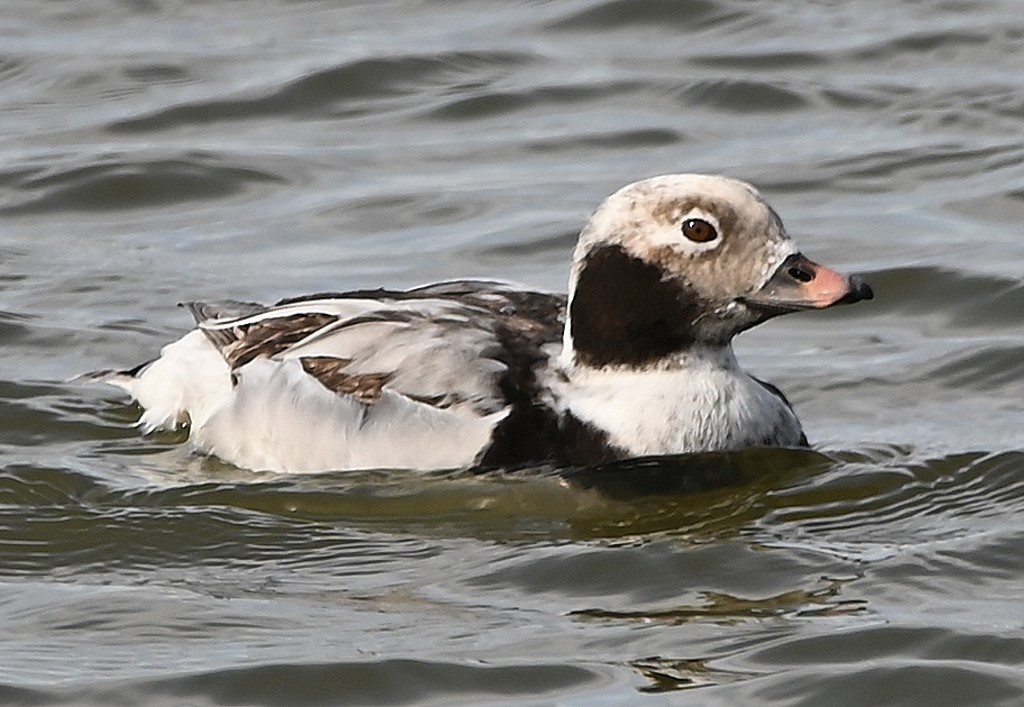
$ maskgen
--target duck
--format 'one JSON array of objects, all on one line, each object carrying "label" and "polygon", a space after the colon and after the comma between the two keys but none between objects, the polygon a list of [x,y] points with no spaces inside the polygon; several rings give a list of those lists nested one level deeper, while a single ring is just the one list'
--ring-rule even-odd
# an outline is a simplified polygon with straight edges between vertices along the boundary
[{"label": "duck", "polygon": [[145,434],[161,429],[186,430],[191,448],[246,469],[290,473],[389,468],[417,470],[512,468],[531,465],[584,466],[638,457],[765,447],[805,447],[809,443],[792,405],[778,388],[743,371],[732,349],[733,337],[778,315],[873,299],[870,285],[805,258],[788,234],[779,215],[752,185],[726,176],[685,173],[651,177],[625,186],[603,201],[582,227],[571,261],[567,295],[531,290],[498,281],[471,279],[446,281],[403,290],[382,288],[320,293],[281,300],[272,305],[230,300],[184,303],[196,327],[163,348],[158,357],[127,370],[103,370],[89,376],[122,389],[144,409],[137,424]]}]

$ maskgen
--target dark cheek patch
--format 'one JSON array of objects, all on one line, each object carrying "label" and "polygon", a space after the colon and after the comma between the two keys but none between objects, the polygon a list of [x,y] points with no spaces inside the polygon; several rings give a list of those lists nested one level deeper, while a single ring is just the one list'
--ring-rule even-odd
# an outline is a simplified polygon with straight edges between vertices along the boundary
[{"label": "dark cheek patch", "polygon": [[571,334],[576,354],[582,363],[597,367],[611,365],[635,366],[655,361],[687,347],[696,341],[694,326],[705,308],[693,292],[679,281],[663,280],[664,271],[659,266],[630,256],[620,246],[600,246],[587,255],[576,286],[571,306]]}]

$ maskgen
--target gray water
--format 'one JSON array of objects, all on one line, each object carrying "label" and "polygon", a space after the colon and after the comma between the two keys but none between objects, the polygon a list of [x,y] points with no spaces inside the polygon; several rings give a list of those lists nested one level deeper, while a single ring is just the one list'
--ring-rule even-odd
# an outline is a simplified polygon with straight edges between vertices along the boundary
[{"label": "gray water", "polygon": [[[570,0],[513,3],[104,0],[7,0],[0,11],[0,702],[13,705],[658,704],[731,705],[1018,705],[1024,703],[1024,289],[1021,285],[1024,208],[1024,14],[1018,1]],[[142,438],[132,426],[140,413],[112,391],[66,382],[80,372],[142,362],[190,326],[179,300],[229,298],[267,301],[306,292],[486,275],[561,290],[576,231],[603,196],[637,178],[673,171],[721,172],[757,183],[810,257],[867,278],[877,299],[845,310],[783,317],[740,337],[737,354],[748,369],[781,387],[794,403],[816,448],[644,461],[561,480],[544,470],[482,476],[389,471],[296,477],[256,474],[189,454],[173,434]],[[722,483],[691,485],[693,474]]]}]

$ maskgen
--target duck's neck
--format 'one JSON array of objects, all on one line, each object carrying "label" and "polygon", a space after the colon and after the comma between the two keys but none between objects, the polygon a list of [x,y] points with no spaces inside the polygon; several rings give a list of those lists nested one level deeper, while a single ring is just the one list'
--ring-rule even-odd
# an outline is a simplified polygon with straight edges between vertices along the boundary
[{"label": "duck's neck", "polygon": [[711,345],[697,343],[654,360],[647,361],[639,365],[615,364],[595,366],[588,363],[586,357],[581,357],[574,348],[572,337],[568,336],[559,362],[564,375],[569,379],[594,380],[607,376],[630,377],[642,377],[648,374],[656,375],[672,372],[689,373],[717,371],[724,373],[743,373],[736,359],[731,344]]}]

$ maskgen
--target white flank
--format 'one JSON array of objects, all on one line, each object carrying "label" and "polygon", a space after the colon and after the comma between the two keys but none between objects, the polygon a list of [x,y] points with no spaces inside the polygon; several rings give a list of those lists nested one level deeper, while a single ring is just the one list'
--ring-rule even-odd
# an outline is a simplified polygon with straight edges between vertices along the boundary
[{"label": "white flank", "polygon": [[114,375],[106,380],[130,393],[145,410],[138,424],[146,432],[189,425],[191,441],[196,447],[243,468],[289,472],[310,472],[346,469],[393,468],[422,469],[456,468],[471,465],[489,440],[492,429],[508,412],[507,408],[482,417],[466,404],[439,409],[387,389],[373,405],[365,405],[351,396],[335,394],[306,373],[297,359],[257,359],[236,370],[234,386],[227,363],[200,330],[194,330],[162,350],[162,355],[135,378]]},{"label": "white flank", "polygon": [[464,408],[438,409],[385,389],[379,401],[366,406],[352,397],[331,392],[304,372],[298,360],[279,361],[258,359],[239,369],[237,385],[226,404],[202,425],[193,427],[192,439],[200,448],[239,466],[252,469],[291,472],[381,468],[431,469],[464,467],[470,465],[489,440],[492,428],[507,412],[481,417]]}]

